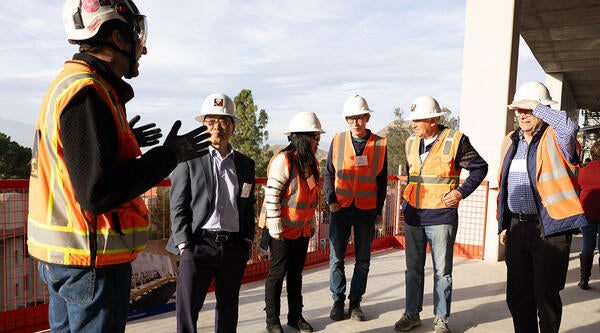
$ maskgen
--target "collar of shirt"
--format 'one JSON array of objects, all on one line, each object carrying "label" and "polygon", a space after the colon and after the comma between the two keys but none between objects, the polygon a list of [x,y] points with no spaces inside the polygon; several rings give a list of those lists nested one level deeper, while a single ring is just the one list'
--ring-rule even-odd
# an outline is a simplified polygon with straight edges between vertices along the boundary
[{"label": "collar of shirt", "polygon": [[212,146],[209,146],[209,152],[212,158],[216,158],[220,161],[222,161],[230,157],[233,158],[234,152],[230,145],[229,148],[229,152],[224,157],[222,156],[221,155],[219,151]]}]

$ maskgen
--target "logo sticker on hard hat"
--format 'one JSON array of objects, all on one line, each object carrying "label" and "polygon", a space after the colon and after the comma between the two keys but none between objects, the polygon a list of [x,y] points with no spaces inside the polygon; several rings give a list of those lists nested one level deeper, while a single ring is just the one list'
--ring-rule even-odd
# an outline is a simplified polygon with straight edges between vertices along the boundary
[{"label": "logo sticker on hard hat", "polygon": [[214,106],[223,107],[224,103],[224,100],[220,98],[215,98],[214,101]]},{"label": "logo sticker on hard hat", "polygon": [[99,1],[97,0],[83,0],[82,3],[82,7],[86,12],[93,13],[97,11],[99,9],[100,5]]},{"label": "logo sticker on hard hat", "polygon": [[413,112],[414,112],[416,108],[416,104],[411,104],[410,111]]}]

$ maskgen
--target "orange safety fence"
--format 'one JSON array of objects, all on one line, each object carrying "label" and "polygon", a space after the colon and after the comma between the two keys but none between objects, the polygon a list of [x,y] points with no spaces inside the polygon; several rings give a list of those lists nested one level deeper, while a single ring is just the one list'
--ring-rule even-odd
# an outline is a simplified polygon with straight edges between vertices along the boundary
[{"label": "orange safety fence", "polygon": [[[0,332],[33,332],[47,328],[48,296],[44,285],[38,277],[36,261],[28,255],[26,247],[26,234],[29,180],[0,180],[0,261],[2,265],[0,272]],[[143,195],[150,213],[150,240],[146,252],[132,263],[134,274],[132,280],[130,320],[157,312],[157,303],[173,305],[177,266],[177,256],[169,255],[163,248],[170,234],[169,205],[170,180],[166,179]],[[455,247],[455,255],[470,258],[483,258],[489,185],[485,180],[473,194],[461,202],[459,209],[459,225]],[[402,199],[401,194],[406,183],[406,176],[390,176],[388,180],[387,197],[383,212],[383,223],[376,226],[376,234],[372,246],[373,251],[391,248],[404,248],[404,220],[401,209]],[[305,265],[311,267],[326,264],[329,260],[328,219],[328,207],[323,197],[316,213],[317,226],[315,236],[311,239]],[[257,247],[261,233],[257,226],[255,243],[244,276],[244,282],[260,280],[265,278],[269,268],[268,252]],[[262,188],[266,182],[266,178],[256,178],[257,216],[264,194]],[[354,251],[351,237],[347,255],[352,256]]]}]

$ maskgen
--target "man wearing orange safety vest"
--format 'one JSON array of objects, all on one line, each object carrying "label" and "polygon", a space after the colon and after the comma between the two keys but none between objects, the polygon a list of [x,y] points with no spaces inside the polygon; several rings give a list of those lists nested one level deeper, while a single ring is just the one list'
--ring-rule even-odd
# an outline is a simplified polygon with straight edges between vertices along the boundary
[{"label": "man wearing orange safety vest", "polygon": [[162,135],[153,123],[132,129],[139,117],[134,117],[128,124],[124,104],[133,97],[133,89],[121,77],[132,78],[138,76],[138,59],[147,53],[145,18],[131,1],[66,0],[63,9],[63,18],[69,41],[79,45],[80,52],[65,63],[63,71],[55,78],[42,103],[35,131],[29,192],[28,251],[38,261],[38,270],[49,291],[49,325],[52,332],[124,332],[128,312],[132,270],[130,262],[143,250],[148,239],[149,213],[140,195],[168,176],[177,163],[199,155],[205,151],[209,143],[203,142],[209,135],[199,135],[206,129],[201,127],[183,136],[176,136],[181,122],[176,122],[163,144],[141,155],[140,146],[154,146]]},{"label": "man wearing orange safety vest", "polygon": [[505,260],[507,267],[507,291],[506,300],[511,313],[515,332],[538,332],[538,318],[540,332],[559,332],[562,311],[562,304],[559,292],[564,288],[568,266],[572,233],[587,223],[577,192],[577,175],[579,158],[577,138],[578,127],[567,115],[565,111],[551,109],[549,105],[556,103],[551,98],[547,88],[541,83],[532,81],[524,84],[516,91],[513,101],[508,107],[515,112],[520,127],[503,138],[501,164],[499,172],[498,223],[501,243],[505,246]]},{"label": "man wearing orange safety vest", "polygon": [[330,250],[330,288],[334,302],[330,315],[331,319],[337,321],[344,319],[344,302],[346,298],[346,278],[344,268],[344,259],[351,231],[354,228],[355,263],[349,294],[349,317],[360,322],[365,319],[360,303],[365,292],[370,263],[371,242],[374,236],[376,220],[381,222],[381,215],[386,196],[387,178],[387,152],[386,139],[373,134],[366,126],[370,118],[371,111],[365,99],[358,95],[348,97],[344,105],[343,114],[350,130],[335,135],[329,150],[324,177],[325,196],[330,208],[329,232]]},{"label": "man wearing orange safety vest", "polygon": [[[434,316],[433,328],[436,333],[449,333],[447,319],[450,315],[452,288],[453,251],[458,225],[458,202],[470,195],[480,184],[487,174],[488,166],[471,144],[467,136],[462,133],[439,124],[440,116],[444,115],[435,99],[428,96],[420,96],[413,101],[407,120],[412,120],[413,135],[406,140],[406,149],[407,169],[409,173],[408,183],[404,191],[403,214],[405,218],[406,262],[405,282],[406,290],[406,303],[405,312],[394,328],[398,331],[408,331],[422,324],[419,314],[422,310],[424,287],[424,267],[426,259],[427,244],[430,244],[434,273],[433,299],[434,303]],[[463,184],[459,184],[459,177],[462,169],[469,170],[469,175]]]}]

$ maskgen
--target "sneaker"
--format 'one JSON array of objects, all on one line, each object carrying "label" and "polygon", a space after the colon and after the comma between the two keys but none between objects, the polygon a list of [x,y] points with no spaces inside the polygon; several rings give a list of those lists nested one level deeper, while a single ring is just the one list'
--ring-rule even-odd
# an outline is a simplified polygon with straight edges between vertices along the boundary
[{"label": "sneaker", "polygon": [[421,320],[418,313],[409,313],[405,312],[400,319],[400,320],[395,323],[394,330],[399,331],[408,331],[416,327],[421,326]]},{"label": "sneaker", "polygon": [[350,302],[349,309],[350,318],[353,320],[358,321],[364,321],[364,313],[360,306],[360,302]]},{"label": "sneaker", "polygon": [[441,317],[437,317],[437,315],[434,320],[433,327],[434,332],[437,333],[449,333],[450,331],[447,324],[448,322],[447,320]]},{"label": "sneaker", "polygon": [[267,322],[266,330],[267,328],[268,333],[283,333],[283,329],[280,323],[280,322],[279,318],[267,318],[266,324]]},{"label": "sneaker", "polygon": [[295,320],[289,320],[288,318],[288,322],[287,325],[294,328],[303,333],[313,332],[313,327],[304,319],[302,315],[301,315]]},{"label": "sneaker", "polygon": [[344,319],[344,301],[335,301],[333,305],[332,309],[330,313],[330,318],[335,321],[339,321]]}]

